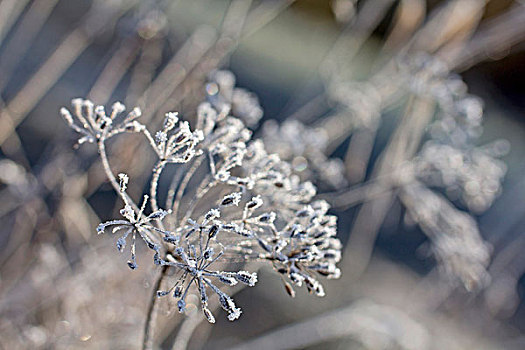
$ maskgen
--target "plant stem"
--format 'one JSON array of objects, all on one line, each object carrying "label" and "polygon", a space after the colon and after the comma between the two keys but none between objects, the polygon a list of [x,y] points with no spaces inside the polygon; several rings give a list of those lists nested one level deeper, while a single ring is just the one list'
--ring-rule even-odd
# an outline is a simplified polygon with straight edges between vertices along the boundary
[{"label": "plant stem", "polygon": [[117,194],[122,197],[123,200],[128,202],[132,206],[134,210],[138,212],[138,207],[127,193],[120,191],[120,186],[114,175],[109,163],[106,151],[105,144],[105,136],[104,134],[98,142],[98,151],[100,156],[104,171],[105,171],[106,175],[114,189]]},{"label": "plant stem", "polygon": [[153,348],[154,338],[154,334],[156,323],[156,318],[158,311],[160,298],[157,297],[156,293],[160,288],[162,282],[168,270],[168,266],[162,266],[160,273],[157,274],[155,283],[152,289],[152,295],[149,304],[143,334],[143,350],[149,350]]},{"label": "plant stem", "polygon": [[166,164],[166,161],[160,160],[155,164],[155,165],[153,169],[153,174],[152,179],[150,185],[150,194],[151,200],[152,210],[155,211],[159,210],[157,198],[157,191],[159,179],[162,172]]}]

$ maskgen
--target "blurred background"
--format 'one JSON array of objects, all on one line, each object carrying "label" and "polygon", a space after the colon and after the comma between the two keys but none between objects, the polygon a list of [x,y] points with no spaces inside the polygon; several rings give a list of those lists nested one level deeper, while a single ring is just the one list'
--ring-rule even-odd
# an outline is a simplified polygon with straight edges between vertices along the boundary
[{"label": "blurred background", "polygon": [[[508,0],[296,0],[130,1],[0,0],[0,347],[6,349],[140,349],[145,314],[154,278],[153,266],[130,271],[115,250],[113,237],[95,235],[98,223],[117,216],[120,203],[105,178],[95,148],[84,145],[76,150],[74,135],[59,116],[59,109],[78,96],[104,106],[120,100],[128,107],[141,106],[144,122],[160,123],[165,112],[175,110],[190,120],[204,97],[206,83],[218,68],[234,72],[237,86],[255,93],[244,104],[265,111],[250,127],[271,151],[290,161],[303,179],[313,181],[339,218],[339,237],[345,244],[341,279],[324,282],[327,296],[319,299],[302,290],[291,300],[270,268],[260,270],[258,287],[240,291],[235,300],[245,310],[240,320],[231,323],[221,316],[213,326],[195,321],[186,324],[169,301],[159,314],[158,349],[178,348],[178,334],[189,333],[189,349],[521,349],[525,347],[525,215],[525,2]],[[139,143],[125,140],[112,146],[114,169],[125,169],[135,180],[128,192],[139,198],[150,175],[151,160]]]}]

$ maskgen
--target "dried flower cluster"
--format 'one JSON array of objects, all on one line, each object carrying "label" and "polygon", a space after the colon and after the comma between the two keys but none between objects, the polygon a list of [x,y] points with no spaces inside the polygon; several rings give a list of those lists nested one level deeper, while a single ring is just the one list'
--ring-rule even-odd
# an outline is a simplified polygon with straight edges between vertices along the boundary
[{"label": "dried flower cluster", "polygon": [[[125,110],[125,106],[119,102],[113,103],[111,114],[107,115],[103,106],[95,106],[93,102],[78,98],[71,101],[74,109],[74,117],[71,114],[65,107],[60,110],[62,116],[67,123],[71,128],[82,136],[78,141],[78,146],[85,142],[94,143],[104,138],[107,139],[120,133],[127,132],[135,132],[144,131],[144,126],[135,120],[141,116],[140,109],[136,108],[131,111],[127,116],[121,119],[120,116]],[[77,122],[74,120],[75,116]]]},{"label": "dried flower cluster", "polygon": [[[198,129],[191,131],[188,121],[180,121],[177,113],[167,113],[163,127],[153,138],[147,128],[135,120],[141,113],[136,108],[125,118],[118,117],[125,109],[120,103],[116,103],[110,116],[106,116],[103,106],[95,106],[89,101],[77,99],[73,101],[74,115],[81,124],[75,123],[70,112],[62,108],[62,115],[71,127],[81,135],[79,143],[88,142],[97,143],[108,176],[124,203],[124,207],[120,212],[124,219],[102,222],[97,229],[98,234],[108,231],[122,233],[116,244],[121,253],[130,241],[131,259],[127,262],[131,269],[136,269],[136,240],[139,236],[154,253],[154,264],[174,269],[175,282],[166,290],[158,290],[157,296],[171,295],[176,298],[179,311],[184,313],[188,293],[195,290],[200,297],[202,311],[208,321],[214,324],[215,318],[208,306],[209,292],[214,293],[231,321],[240,317],[241,310],[223,289],[239,282],[252,287],[257,281],[257,273],[243,270],[245,263],[252,261],[266,262],[290,281],[284,284],[289,295],[295,295],[292,285],[299,287],[304,284],[309,292],[322,296],[326,295],[318,277],[339,278],[340,271],[335,264],[341,259],[341,244],[337,237],[337,217],[328,214],[329,206],[325,201],[312,201],[317,189],[309,182],[303,182],[293,172],[293,167],[274,154],[267,154],[262,141],[251,141],[251,131],[247,129],[241,119],[253,125],[263,114],[255,98],[247,92],[233,87],[234,79],[230,72],[218,71],[206,88],[208,101],[199,105],[195,123]],[[105,143],[108,138],[123,132],[143,133],[159,159],[153,169],[149,195],[145,195],[140,209],[127,193],[129,177],[122,173],[115,177],[107,161]],[[178,163],[178,168],[169,188],[164,209],[159,208],[157,190],[163,169],[170,163]],[[149,206],[152,210],[149,215],[145,213]]]},{"label": "dried flower cluster", "polygon": [[[448,349],[523,348],[523,297],[525,236],[520,232],[521,199],[525,193],[520,183],[521,127],[508,117],[515,117],[517,51],[525,38],[525,7],[512,1],[334,0],[322,2],[268,1],[225,1],[89,0],[75,3],[65,0],[0,0],[0,226],[0,349],[180,349],[193,348],[280,349],[326,347],[381,349]],[[467,71],[466,79],[487,80],[474,88],[482,94],[509,95],[509,101],[486,101],[493,115],[486,128],[509,139],[484,142],[484,102],[470,93],[458,73]],[[59,113],[77,137],[72,143],[47,118],[56,101],[73,98],[70,93],[81,95]],[[220,67],[230,65],[244,75],[241,79],[263,90],[259,96],[236,85],[236,76]],[[285,300],[305,292],[330,295],[330,300]],[[339,293],[332,293],[330,278],[338,278],[344,267]],[[269,287],[259,268],[266,268],[278,285]],[[481,61],[509,56],[506,61],[476,68]],[[322,21],[311,22],[305,14],[322,13]],[[242,291],[272,299],[236,297]],[[516,147],[511,157],[502,162],[511,142]],[[200,323],[218,323],[212,332]],[[346,243],[342,262],[340,237]],[[280,305],[266,313],[268,304]],[[258,101],[264,96],[265,112]]]}]

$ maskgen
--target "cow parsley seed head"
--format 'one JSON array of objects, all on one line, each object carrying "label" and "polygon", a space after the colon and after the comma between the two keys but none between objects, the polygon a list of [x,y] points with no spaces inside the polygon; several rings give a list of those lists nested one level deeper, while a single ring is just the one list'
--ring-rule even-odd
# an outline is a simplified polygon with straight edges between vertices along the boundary
[{"label": "cow parsley seed head", "polygon": [[203,133],[199,130],[191,131],[187,121],[177,122],[178,118],[176,113],[168,113],[164,123],[164,128],[155,134],[156,144],[156,152],[161,160],[170,163],[186,163],[200,152],[195,149],[199,142],[203,140]]},{"label": "cow parsley seed head", "polygon": [[499,140],[491,144],[476,147],[476,143],[482,133],[483,103],[479,98],[467,94],[466,87],[461,78],[444,71],[439,70],[439,74],[427,74],[416,84],[419,88],[418,93],[429,95],[436,101],[438,109],[436,120],[429,126],[429,138],[423,145],[417,157],[413,160],[415,173],[418,179],[429,186],[443,188],[450,199],[455,200],[459,199],[469,210],[475,213],[481,213],[490,207],[501,190],[501,184],[506,171],[506,166],[499,158],[506,154],[508,143],[504,140]]},{"label": "cow parsley seed head", "polygon": [[334,216],[326,215],[326,204],[314,203],[318,207],[308,206],[296,212],[296,218],[290,221],[279,233],[277,237],[262,242],[267,253],[260,254],[264,258],[274,262],[277,266],[277,270],[288,277],[292,283],[299,287],[305,284],[308,290],[319,296],[324,296],[324,291],[314,274],[321,275],[335,279],[340,277],[340,270],[335,266],[341,257],[340,251],[341,243],[335,238],[336,230],[336,221]]},{"label": "cow parsley seed head", "polygon": [[[329,207],[326,202],[312,200],[317,191],[311,182],[303,182],[290,165],[276,154],[267,153],[263,141],[252,141],[252,133],[235,114],[254,121],[260,117],[254,97],[232,87],[234,83],[228,74],[217,73],[215,86],[207,85],[208,101],[199,105],[193,131],[188,121],[180,121],[177,113],[167,113],[161,130],[152,135],[145,126],[132,128],[144,135],[158,158],[157,164],[153,167],[149,195],[145,195],[140,209],[126,192],[129,179],[127,175],[119,174],[116,179],[106,163],[105,169],[112,184],[125,204],[120,213],[124,219],[102,222],[96,230],[101,234],[111,228],[113,233],[122,232],[116,243],[118,250],[122,252],[130,243],[131,257],[127,265],[136,269],[136,239],[138,235],[154,253],[154,264],[165,267],[173,277],[168,290],[156,291],[158,297],[171,296],[175,298],[179,312],[185,312],[188,294],[198,295],[203,316],[212,324],[216,320],[208,305],[210,296],[216,298],[230,321],[239,318],[242,312],[228,293],[228,288],[240,284],[252,287],[257,284],[257,274],[246,267],[249,262],[268,265],[283,275],[290,283],[283,279],[288,294],[295,295],[292,285],[305,286],[307,290],[319,296],[325,295],[319,277],[338,278],[341,274],[336,265],[340,259],[341,244],[335,236],[337,223],[335,217],[327,214]],[[113,120],[123,110],[123,105],[115,105],[109,117],[101,107],[94,107],[92,103],[76,101],[83,106],[78,112],[84,113],[83,108],[99,116],[99,120],[108,120],[104,127],[97,125],[101,132],[90,137],[97,141],[100,153],[105,155],[104,143],[109,135],[116,135],[120,130],[129,131]],[[157,191],[159,181],[166,166],[176,166],[172,187],[168,192],[165,210],[159,208]],[[73,126],[73,116],[64,112],[64,118]],[[151,214],[145,215],[146,206],[153,208]],[[251,108],[257,113],[249,116]]]},{"label": "cow parsley seed head", "polygon": [[[158,238],[158,234],[168,235],[169,233],[156,227],[151,223],[155,220],[163,220],[170,212],[161,209],[157,210],[146,216],[144,210],[148,201],[148,196],[145,194],[142,206],[137,213],[125,199],[125,207],[119,211],[126,220],[112,220],[99,224],[97,228],[97,233],[101,234],[105,232],[107,228],[112,227],[112,233],[123,232],[117,241],[116,246],[119,252],[123,252],[128,238],[131,235],[131,257],[127,265],[132,269],[137,268],[136,259],[136,241],[137,235],[145,242],[149,249],[155,251],[154,261],[157,265],[160,264],[160,243]],[[125,193],[125,188],[122,184],[127,184],[127,175],[120,173],[121,185],[121,192]],[[125,195],[123,198],[127,198]]]},{"label": "cow parsley seed head", "polygon": [[481,237],[479,230],[474,219],[468,214],[457,209],[444,198],[427,188],[422,183],[416,182],[410,185],[404,186],[401,192],[400,199],[407,208],[410,219],[417,222],[432,242],[431,250],[435,257],[442,272],[454,283],[460,281],[467,289],[472,290],[485,286],[489,280],[489,275],[486,269],[490,259],[490,249]]},{"label": "cow parsley seed head", "polygon": [[253,287],[257,281],[257,275],[246,271],[234,272],[227,272],[219,270],[213,270],[212,266],[225,253],[221,252],[212,258],[213,255],[207,247],[210,245],[211,236],[206,239],[206,247],[190,245],[186,248],[178,247],[175,251],[175,255],[168,255],[166,261],[162,260],[161,264],[174,267],[183,272],[182,275],[168,291],[158,291],[156,296],[165,296],[172,293],[174,297],[179,299],[177,303],[180,312],[184,312],[186,303],[185,299],[191,287],[194,285],[197,289],[200,296],[201,306],[204,315],[210,323],[214,323],[215,319],[208,307],[208,289],[212,291],[218,298],[221,306],[228,314],[228,318],[231,322],[240,316],[241,311],[235,304],[232,298],[225,293],[217,285],[217,281],[230,287],[240,282]]},{"label": "cow parsley seed head", "polygon": [[107,115],[103,106],[96,106],[91,101],[78,98],[72,100],[73,110],[73,116],[67,108],[61,108],[60,113],[68,125],[81,136],[78,141],[79,145],[86,142],[91,143],[95,143],[103,137],[107,139],[120,133],[127,132],[139,132],[144,129],[144,126],[135,120],[140,117],[141,113],[140,109],[136,108],[129,112],[127,116],[121,117],[125,109],[124,105],[119,102],[114,103],[110,115]]}]

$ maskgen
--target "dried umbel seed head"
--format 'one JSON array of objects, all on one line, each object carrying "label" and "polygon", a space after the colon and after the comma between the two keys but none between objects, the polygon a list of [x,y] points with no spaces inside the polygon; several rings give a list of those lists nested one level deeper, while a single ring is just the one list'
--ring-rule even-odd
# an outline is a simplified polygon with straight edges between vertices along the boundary
[{"label": "dried umbel seed head", "polygon": [[415,175],[422,182],[432,187],[442,187],[452,200],[460,199],[467,208],[475,213],[480,213],[488,209],[500,192],[502,181],[506,171],[506,166],[499,158],[505,154],[509,144],[503,140],[484,146],[476,146],[476,142],[482,133],[483,104],[480,99],[467,93],[466,86],[459,76],[450,73],[444,64],[434,57],[422,54],[405,61],[405,69],[415,73],[410,88],[413,92],[436,102],[437,111],[436,118],[429,126],[429,137],[413,160]]},{"label": "dried umbel seed head", "polygon": [[165,162],[170,163],[186,163],[192,158],[197,155],[196,146],[203,138],[203,133],[199,130],[191,131],[188,122],[178,122],[178,114],[171,112],[166,115],[163,129],[159,131],[155,134],[155,149],[160,159]]},{"label": "dried umbel seed head", "polygon": [[320,128],[312,128],[307,126],[296,120],[289,120],[280,125],[275,120],[269,120],[263,124],[263,139],[269,151],[277,153],[282,159],[291,163],[292,169],[296,174],[300,175],[302,180],[315,180],[332,188],[339,188],[347,184],[344,174],[344,166],[341,160],[336,158],[330,158],[325,155],[328,139],[325,131]]},{"label": "dried umbel seed head", "polygon": [[81,135],[78,141],[79,145],[86,142],[95,143],[103,137],[107,139],[120,133],[129,132],[139,132],[144,129],[144,126],[135,120],[141,116],[141,110],[136,108],[129,112],[127,116],[121,117],[125,109],[124,105],[119,102],[114,103],[110,115],[107,115],[103,106],[95,106],[91,101],[78,98],[72,100],[73,110],[73,116],[67,108],[61,108],[60,112],[65,121],[72,129]]},{"label": "dried umbel seed head", "polygon": [[[225,289],[240,284],[252,287],[257,284],[257,274],[247,267],[246,263],[268,264],[285,276],[296,286],[304,286],[309,292],[324,297],[324,290],[319,277],[337,278],[341,275],[336,265],[340,258],[341,244],[336,237],[336,218],[328,213],[329,207],[326,202],[312,200],[317,191],[311,182],[302,182],[290,165],[275,154],[268,154],[262,141],[251,141],[252,133],[242,121],[228,113],[235,110],[223,95],[220,105],[209,96],[211,102],[205,102],[198,107],[196,130],[191,130],[188,122],[179,120],[179,114],[167,113],[162,129],[153,136],[146,127],[136,128],[147,139],[158,159],[152,171],[149,195],[145,195],[140,207],[133,202],[127,192],[129,177],[122,173],[114,177],[108,164],[104,162],[108,177],[125,205],[120,212],[124,219],[107,221],[99,225],[96,232],[104,234],[110,227],[113,233],[123,232],[116,244],[118,250],[123,252],[130,240],[131,257],[128,264],[131,269],[136,269],[136,238],[140,237],[154,253],[153,263],[173,273],[175,280],[168,290],[155,291],[158,298],[170,295],[177,299],[178,312],[185,312],[188,293],[197,294],[204,317],[212,324],[216,320],[208,305],[210,290],[231,321],[239,318],[242,312]],[[109,135],[117,135],[123,129],[113,119],[125,108],[119,104],[115,105],[111,116],[107,117],[102,107],[94,107],[92,103],[79,102],[78,113],[82,118],[86,113],[100,116],[93,119],[99,133],[89,134],[93,142],[97,142],[101,155],[106,156],[104,144]],[[164,168],[170,164],[177,167],[164,209],[159,208],[157,189]],[[229,81],[224,77],[219,79],[224,93]],[[253,97],[244,95],[244,103],[255,103]],[[290,283],[284,282],[289,294],[295,295]],[[232,88],[232,97],[244,93]],[[151,214],[145,215],[146,209],[151,207]],[[70,115],[65,113],[66,120],[71,120]]]},{"label": "dried umbel seed head", "polygon": [[[132,269],[137,268],[136,259],[136,240],[137,234],[145,242],[149,249],[155,251],[154,260],[158,266],[160,263],[160,241],[157,237],[159,233],[166,235],[169,233],[152,225],[152,221],[157,220],[163,220],[165,216],[170,212],[160,209],[148,215],[144,215],[144,210],[149,197],[145,194],[142,206],[137,214],[130,204],[126,203],[124,207],[120,212],[126,220],[112,220],[99,224],[97,228],[97,233],[100,234],[104,233],[108,227],[112,227],[112,234],[121,231],[125,233],[117,240],[116,247],[122,253],[126,245],[127,238],[131,235],[131,258],[128,262],[128,266]],[[126,178],[122,175],[121,179]]]},{"label": "dried umbel seed head", "polygon": [[[241,309],[237,308],[232,298],[222,291],[216,286],[217,281],[228,286],[232,286],[240,282],[253,287],[257,281],[257,277],[256,273],[250,273],[246,271],[232,272],[226,272],[218,270],[214,271],[211,267],[222,255],[222,252],[214,258],[210,260],[209,250],[203,250],[201,246],[197,247],[190,245],[188,250],[178,247],[176,251],[177,256],[168,255],[167,260],[162,262],[162,265],[173,267],[183,271],[182,277],[176,281],[176,282],[169,291],[157,291],[157,296],[161,297],[170,294],[173,290],[173,297],[179,299],[177,303],[179,312],[184,312],[186,303],[185,299],[191,286],[196,285],[200,296],[203,314],[210,323],[215,323],[215,318],[207,306],[208,300],[207,288],[209,288],[216,294],[223,309],[228,312],[228,319],[232,321],[238,318],[241,313]],[[209,247],[211,238],[208,237],[205,245]]]}]

